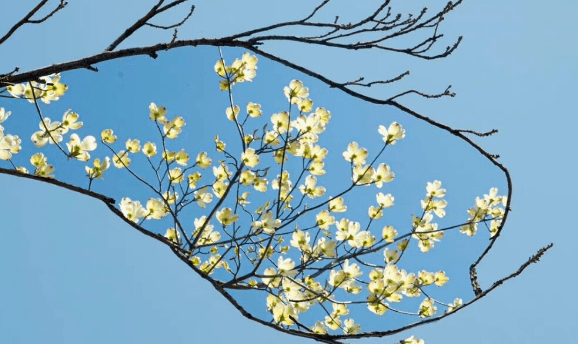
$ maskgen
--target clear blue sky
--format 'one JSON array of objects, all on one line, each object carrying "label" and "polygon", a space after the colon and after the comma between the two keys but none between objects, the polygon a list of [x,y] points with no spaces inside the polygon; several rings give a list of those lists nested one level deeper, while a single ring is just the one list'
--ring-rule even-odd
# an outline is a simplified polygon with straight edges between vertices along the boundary
[{"label": "clear blue sky", "polygon": [[[573,196],[578,192],[575,129],[578,123],[569,102],[578,92],[578,57],[572,32],[577,3],[559,0],[546,5],[538,1],[467,1],[447,17],[442,27],[448,39],[464,35],[462,46],[446,60],[427,62],[378,53],[348,53],[283,44],[270,45],[269,50],[342,81],[360,77],[389,78],[411,68],[412,75],[391,88],[369,90],[372,95],[391,94],[410,87],[434,93],[451,84],[458,97],[426,101],[412,96],[400,100],[405,105],[451,126],[483,131],[498,127],[501,134],[478,141],[492,153],[501,154],[500,161],[510,169],[514,183],[513,210],[498,244],[479,269],[483,288],[514,270],[539,248],[553,241],[556,245],[539,264],[529,268],[521,277],[507,283],[480,302],[447,319],[388,339],[363,340],[368,343],[393,342],[413,334],[431,343],[536,343],[564,341],[571,337],[574,301],[567,289],[578,281],[569,269],[578,227],[573,222]],[[170,342],[307,343],[304,339],[290,337],[248,321],[164,247],[127,226],[101,203],[55,187],[0,174],[0,193],[5,199],[0,210],[2,219],[0,307],[0,343],[82,343]],[[62,75],[72,89],[62,100],[44,109],[59,115],[68,108],[78,111],[86,123],[82,136],[108,122],[124,139],[146,127],[132,124],[134,118],[146,116],[151,100],[169,107],[169,113],[191,116],[185,131],[203,147],[219,125],[212,113],[222,114],[223,100],[207,101],[202,81],[215,88],[211,68],[218,56],[215,49],[184,49],[161,54],[157,62],[145,57],[99,65],[100,73],[81,71]],[[312,97],[334,113],[334,138],[371,143],[371,136],[377,139],[376,126],[397,120],[415,130],[391,154],[399,177],[396,196],[403,202],[404,180],[420,182],[437,178],[460,191],[459,197],[474,196],[495,185],[505,190],[503,181],[469,151],[436,132],[430,133],[441,150],[435,155],[414,134],[424,126],[390,109],[371,108],[311,81]],[[1,48],[0,72],[8,72],[18,65],[23,71],[100,52],[156,1],[72,1],[67,8],[41,27],[26,26]],[[213,37],[283,20],[301,18],[306,1],[297,1],[293,7],[270,1],[248,1],[245,7],[222,1],[202,1],[190,22],[179,31],[179,38]],[[262,94],[271,97],[270,108],[283,101],[280,87],[299,74],[260,59],[257,80],[241,96],[264,102]],[[29,132],[38,122],[28,105],[0,99],[0,105],[14,112],[4,126],[21,125]],[[0,29],[3,33],[37,1],[23,1],[16,3],[0,3],[0,13],[5,13]],[[152,44],[170,39],[170,34],[147,29],[135,36],[120,47]],[[429,171],[414,172],[409,162],[418,159],[432,163]],[[336,1],[335,9],[355,15],[360,9],[346,8],[347,1]],[[456,202],[453,211],[459,215],[471,204]],[[443,6],[445,1],[428,1],[431,11]],[[229,60],[241,54],[239,50],[224,50]],[[407,194],[422,195],[421,184]],[[72,170],[56,172],[66,180]],[[360,126],[351,133],[351,121]],[[110,191],[117,200],[124,195]],[[32,118],[30,125],[20,115]],[[83,164],[70,164],[82,170]]]}]

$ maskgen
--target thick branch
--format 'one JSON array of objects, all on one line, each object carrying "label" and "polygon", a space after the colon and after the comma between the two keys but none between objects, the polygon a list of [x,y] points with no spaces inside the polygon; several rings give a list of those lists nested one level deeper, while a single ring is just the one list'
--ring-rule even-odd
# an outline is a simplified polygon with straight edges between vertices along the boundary
[{"label": "thick branch", "polygon": [[79,69],[88,69],[94,64],[127,57],[147,55],[153,58],[158,58],[157,51],[165,51],[176,48],[188,46],[218,46],[241,47],[248,48],[253,44],[242,41],[233,41],[221,39],[206,39],[187,40],[180,40],[170,43],[161,43],[150,46],[126,49],[101,53],[81,59],[49,66],[22,73],[5,76],[0,82],[0,87],[4,87],[15,84],[37,79],[43,76]]}]

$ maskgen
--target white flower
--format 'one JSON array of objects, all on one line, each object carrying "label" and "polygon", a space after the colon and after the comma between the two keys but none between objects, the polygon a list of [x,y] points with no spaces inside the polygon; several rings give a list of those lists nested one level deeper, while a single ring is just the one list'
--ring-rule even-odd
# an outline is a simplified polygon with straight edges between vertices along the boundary
[{"label": "white flower", "polygon": [[124,216],[129,220],[136,223],[143,217],[147,216],[147,211],[143,207],[139,201],[132,201],[128,198],[124,197],[121,201],[120,205],[120,209]]},{"label": "white flower", "polygon": [[57,121],[51,122],[49,118],[45,118],[40,122],[39,127],[41,130],[34,133],[31,138],[32,141],[36,147],[42,147],[46,145],[46,143],[54,144],[56,142],[61,142],[63,139],[62,135],[66,130],[62,127],[61,123]]},{"label": "white flower", "polygon": [[11,159],[12,155],[18,153],[21,149],[21,141],[19,137],[15,135],[4,135],[2,131],[0,131],[0,160],[7,160]]},{"label": "white flower", "polygon": [[394,121],[388,128],[384,128],[386,127],[380,124],[378,131],[383,137],[383,141],[387,144],[391,144],[391,145],[395,144],[397,140],[402,140],[405,136],[405,129],[403,129],[401,125]]},{"label": "white flower", "polygon": [[92,136],[86,136],[81,143],[79,136],[75,133],[70,136],[70,141],[66,144],[71,156],[81,161],[88,161],[90,158],[88,151],[92,151],[96,149],[97,146],[95,138]]},{"label": "white flower", "polygon": [[252,230],[256,231],[262,229],[265,233],[270,234],[274,234],[276,229],[281,225],[281,219],[274,219],[272,211],[266,211],[262,216],[260,221],[253,221],[252,226]]},{"label": "white flower", "polygon": [[[5,109],[1,107],[0,108],[0,123],[4,122],[10,115],[12,113],[9,111],[5,111]],[[2,125],[0,125],[0,132],[3,132],[4,129]]]}]

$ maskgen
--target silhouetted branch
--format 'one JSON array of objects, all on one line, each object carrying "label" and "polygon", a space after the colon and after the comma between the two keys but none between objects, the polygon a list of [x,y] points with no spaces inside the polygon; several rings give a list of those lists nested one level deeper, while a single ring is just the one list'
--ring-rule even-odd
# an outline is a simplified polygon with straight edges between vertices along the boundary
[{"label": "silhouetted branch", "polygon": [[9,38],[22,26],[26,24],[39,24],[45,21],[51,17],[57,12],[65,7],[68,3],[63,0],[60,0],[60,4],[53,10],[48,14],[42,18],[37,20],[30,19],[50,0],[41,0],[39,4],[34,8],[25,16],[8,31],[4,36],[0,38],[0,45],[6,41]]},{"label": "silhouetted branch", "polygon": [[[185,16],[183,20],[177,23],[167,26],[158,25],[149,23],[145,23],[145,25],[155,28],[167,30],[168,29],[176,28],[184,24],[192,15],[195,9],[195,5],[192,5],[190,10],[188,14]],[[173,37],[176,37],[176,33],[175,36]]]},{"label": "silhouetted branch", "polygon": [[472,134],[480,137],[484,137],[493,135],[499,132],[498,131],[497,129],[492,129],[491,131],[487,132],[479,132],[471,130],[465,129],[456,129],[457,132],[466,133]]},{"label": "silhouetted branch", "polygon": [[[189,0],[176,0],[167,5],[160,7],[163,4],[164,0],[159,0],[159,2],[149,10],[149,12],[142,17],[130,27],[121,35],[108,47],[104,50],[109,52],[114,50],[116,47],[144,25],[154,26],[146,22],[158,14]],[[194,10],[194,6],[192,6],[189,13],[182,22],[183,23],[176,25],[179,26],[183,24],[192,14]]]},{"label": "silhouetted branch", "polygon": [[360,82],[364,80],[364,77],[361,77],[354,81],[347,82],[343,83],[341,83],[341,86],[355,86],[370,87],[373,85],[384,84],[388,84],[397,81],[401,80],[404,76],[410,75],[410,71],[407,71],[403,73],[394,78],[388,80],[378,81],[374,81],[366,83],[362,83]]}]

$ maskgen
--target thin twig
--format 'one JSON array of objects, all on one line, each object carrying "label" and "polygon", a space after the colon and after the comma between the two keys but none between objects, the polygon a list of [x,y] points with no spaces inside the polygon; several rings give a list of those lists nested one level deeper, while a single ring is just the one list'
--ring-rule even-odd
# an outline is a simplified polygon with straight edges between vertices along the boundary
[{"label": "thin twig", "polygon": [[62,0],[61,0],[59,5],[52,11],[44,17],[38,20],[31,20],[30,18],[44,6],[49,0],[41,0],[39,4],[34,8],[18,22],[2,37],[0,39],[0,45],[4,43],[8,39],[22,26],[28,23],[33,24],[38,24],[43,22],[54,15],[57,12],[65,7],[68,3]]}]

